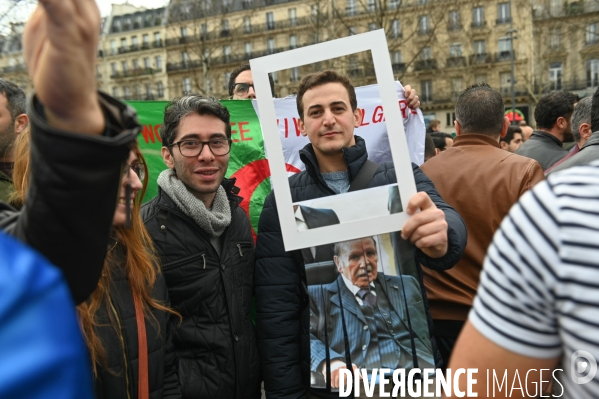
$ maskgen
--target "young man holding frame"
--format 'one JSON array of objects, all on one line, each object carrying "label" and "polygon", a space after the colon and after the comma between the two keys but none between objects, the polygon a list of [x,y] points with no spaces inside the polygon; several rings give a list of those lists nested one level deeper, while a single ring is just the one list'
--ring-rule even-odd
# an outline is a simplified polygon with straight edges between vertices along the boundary
[{"label": "young man holding frame", "polygon": [[[278,215],[273,192],[266,199],[260,221],[256,253],[255,288],[257,303],[257,331],[265,389],[269,398],[305,398],[309,394],[319,398],[338,397],[338,393],[322,390],[310,389],[309,300],[301,251],[285,252]],[[306,166],[306,170],[289,178],[293,203],[347,192],[352,182],[366,162],[368,157],[364,139],[354,135],[354,129],[360,125],[361,115],[358,109],[354,87],[347,78],[331,70],[305,76],[298,89],[297,104],[300,117],[299,127],[302,134],[310,139],[310,143],[299,153]],[[416,165],[411,164],[418,192],[407,204],[406,211],[411,216],[405,224],[401,235],[415,246],[415,262],[436,270],[450,269],[459,259],[466,244],[466,229],[461,217],[443,201],[430,181]],[[378,166],[366,189],[396,183],[396,175],[392,162]],[[420,282],[425,305],[426,299],[421,281]],[[421,271],[417,270],[421,280]]]}]

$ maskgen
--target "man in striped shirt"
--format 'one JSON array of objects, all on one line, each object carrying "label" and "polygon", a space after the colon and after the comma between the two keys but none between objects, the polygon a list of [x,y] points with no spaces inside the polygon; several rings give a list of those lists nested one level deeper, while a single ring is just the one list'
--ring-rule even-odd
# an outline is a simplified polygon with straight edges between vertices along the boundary
[{"label": "man in striped shirt", "polygon": [[580,399],[599,397],[599,378],[595,359],[599,359],[599,161],[594,163],[554,174],[521,197],[520,201],[512,208],[494,237],[485,261],[478,292],[469,319],[460,336],[450,363],[450,368],[478,368],[476,389],[482,397],[532,397],[541,385],[552,385],[555,396]]}]

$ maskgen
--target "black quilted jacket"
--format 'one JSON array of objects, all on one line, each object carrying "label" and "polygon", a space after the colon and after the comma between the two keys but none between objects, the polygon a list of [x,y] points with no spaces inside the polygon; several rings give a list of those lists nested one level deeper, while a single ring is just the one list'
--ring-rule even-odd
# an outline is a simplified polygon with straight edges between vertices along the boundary
[{"label": "black quilted jacket", "polygon": [[[256,253],[255,283],[257,316],[257,330],[266,398],[274,399],[306,398],[310,379],[309,301],[303,260],[300,251],[285,252],[274,196],[271,192],[266,199],[260,219]],[[439,209],[443,209],[448,225],[449,248],[446,256],[436,259],[430,258],[415,248],[416,262],[435,270],[445,270],[451,268],[460,258],[466,245],[467,235],[465,224],[459,214],[440,197],[433,184],[416,165],[412,164],[417,190],[426,192]],[[307,170],[289,178],[293,202],[317,198],[336,194],[326,184],[320,174],[312,147],[309,143],[299,154]],[[343,150],[351,181],[354,178],[368,157],[364,140],[356,135],[356,145]],[[396,182],[393,164],[387,163],[379,167],[368,187],[376,187]],[[428,313],[428,303],[422,280],[422,271],[418,268],[424,303]],[[436,347],[432,333],[433,329],[429,328],[434,351]],[[325,392],[311,392],[319,396],[327,397]],[[328,393],[329,397],[338,397],[338,393]],[[432,318],[428,315],[429,326],[432,327]]]},{"label": "black quilted jacket", "polygon": [[254,247],[249,221],[244,211],[238,206],[242,199],[233,193],[234,181],[226,180],[222,183],[228,194],[232,212],[232,223],[223,233],[224,241],[220,257],[212,246],[208,235],[190,218],[181,211],[167,194],[160,190],[157,197],[142,207],[142,216],[148,230],[153,239],[162,262],[162,271],[168,287],[172,307],[183,316],[183,322],[174,330],[173,339],[179,364],[178,372],[183,398],[204,399],[235,399],[260,397],[260,368],[254,328],[249,316],[253,289]]},{"label": "black quilted jacket", "polygon": [[[125,399],[138,397],[138,335],[134,301],[130,284],[124,271],[122,247],[116,244],[111,254],[114,260],[105,272],[110,272],[112,280],[109,298],[98,311],[98,325],[95,329],[101,340],[106,351],[106,368],[100,366],[95,381],[95,390],[97,399]],[[148,370],[150,399],[181,399],[181,394],[176,373],[176,361],[169,322],[171,314],[153,308],[152,313],[155,319],[146,318],[146,330],[148,353]],[[169,305],[167,289],[162,275],[158,273],[152,292],[152,297],[165,305]]]}]

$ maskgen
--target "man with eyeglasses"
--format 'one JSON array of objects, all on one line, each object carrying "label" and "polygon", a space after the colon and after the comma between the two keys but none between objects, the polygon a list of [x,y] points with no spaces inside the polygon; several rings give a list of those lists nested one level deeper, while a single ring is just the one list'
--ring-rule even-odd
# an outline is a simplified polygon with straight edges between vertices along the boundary
[{"label": "man with eyeglasses", "polygon": [[253,285],[254,249],[249,220],[239,205],[242,199],[233,179],[225,179],[232,143],[229,111],[215,99],[189,95],[174,100],[167,105],[161,130],[162,156],[168,168],[158,176],[158,196],[142,207],[142,216],[160,258],[172,305],[183,317],[182,322],[174,325],[174,343],[179,361],[179,378],[184,398],[260,398],[260,370],[255,334],[249,315]]},{"label": "man with eyeglasses", "polygon": [[[242,64],[231,73],[229,81],[229,94],[233,100],[248,99],[255,99],[256,95],[254,87],[252,73],[249,64]],[[269,75],[269,80],[271,88],[271,92],[274,98],[274,79]]]}]

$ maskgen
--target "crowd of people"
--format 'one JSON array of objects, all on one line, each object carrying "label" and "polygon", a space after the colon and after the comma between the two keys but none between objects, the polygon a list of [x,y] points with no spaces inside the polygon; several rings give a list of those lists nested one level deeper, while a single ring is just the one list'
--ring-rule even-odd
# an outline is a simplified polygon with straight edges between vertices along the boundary
[{"label": "crowd of people", "polygon": [[[100,17],[94,0],[41,0],[24,30],[24,54],[36,93],[28,100],[16,85],[0,78],[0,269],[0,398],[65,398],[337,398],[341,372],[374,364],[368,345],[348,344],[346,323],[368,335],[381,349],[376,361],[401,367],[417,367],[429,358],[429,367],[492,369],[510,376],[535,374],[520,385],[550,394],[557,384],[544,383],[543,370],[560,369],[559,384],[568,398],[598,397],[599,387],[590,361],[599,358],[596,321],[599,311],[596,295],[599,180],[599,93],[582,98],[562,90],[542,96],[534,111],[537,128],[510,125],[500,93],[485,83],[467,88],[455,102],[455,136],[440,131],[440,121],[431,121],[425,136],[425,163],[411,166],[417,193],[402,206],[407,222],[389,246],[402,246],[405,264],[413,265],[413,275],[382,276],[377,266],[385,248],[372,236],[335,244],[328,257],[338,272],[325,291],[307,283],[303,251],[286,251],[274,193],[268,194],[260,218],[256,244],[234,180],[225,177],[233,143],[229,111],[217,100],[192,93],[172,100],[166,107],[160,133],[165,171],[150,177],[136,139],[141,128],[131,107],[95,89],[95,59]],[[306,169],[288,178],[293,203],[396,184],[398,172],[392,163],[375,164],[370,160],[364,139],[353,133],[362,121],[353,84],[342,74],[330,70],[309,74],[301,80],[296,98],[300,133],[311,141],[299,152]],[[256,98],[250,65],[243,65],[231,73],[229,92],[232,99]],[[143,195],[150,179],[157,179],[158,195],[143,205]],[[422,309],[421,319],[392,307],[391,302],[405,301],[406,309]],[[406,100],[412,109],[420,106],[416,92],[406,85]],[[491,377],[482,372],[475,388],[482,397]],[[345,294],[346,306],[358,307],[353,320],[336,301]],[[330,310],[330,319],[316,314],[323,307]],[[576,144],[568,151],[562,145],[570,140]]]}]

